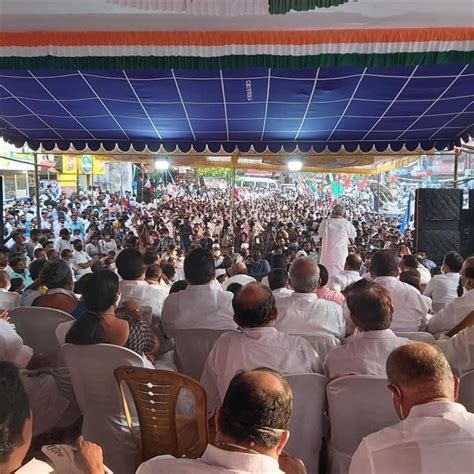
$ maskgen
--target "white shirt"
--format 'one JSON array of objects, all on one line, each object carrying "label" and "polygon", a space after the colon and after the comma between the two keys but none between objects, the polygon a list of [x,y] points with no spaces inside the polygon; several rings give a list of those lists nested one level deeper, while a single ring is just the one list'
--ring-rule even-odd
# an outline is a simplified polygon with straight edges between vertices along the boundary
[{"label": "white shirt", "polygon": [[387,473],[408,474],[465,474],[473,472],[474,460],[474,414],[470,413],[460,404],[451,402],[433,402],[412,407],[406,419],[395,425],[372,434],[364,438],[352,458],[349,474],[376,474]]},{"label": "white shirt", "polygon": [[233,294],[227,291],[223,291],[221,287],[217,288],[213,287],[213,282],[203,285],[189,285],[183,290],[177,293],[170,294],[166,299],[163,306],[162,317],[162,326],[164,333],[167,337],[174,337],[176,330],[183,329],[237,329],[237,325],[233,322],[233,315],[232,302]]},{"label": "white shirt", "polygon": [[243,286],[244,286],[249,283],[257,281],[255,279],[255,278],[248,276],[250,275],[243,274],[239,274],[233,276],[226,279],[222,285],[222,289],[226,290],[229,285],[233,283],[237,283],[242,285]]},{"label": "white shirt", "polygon": [[0,361],[8,361],[20,369],[26,368],[30,361],[33,355],[33,349],[23,344],[23,340],[17,333],[11,324],[3,320],[0,320]]},{"label": "white shirt", "polygon": [[347,375],[367,375],[386,376],[386,361],[390,353],[395,349],[402,345],[410,342],[409,339],[397,337],[391,329],[384,330],[367,331],[351,337],[341,346],[336,347],[328,352],[323,365],[325,374],[330,380]]},{"label": "white shirt", "polygon": [[209,444],[206,450],[200,459],[177,459],[168,455],[155,457],[144,463],[137,469],[137,474],[176,474],[221,473],[244,474],[283,474],[278,465],[278,461],[271,457],[266,455],[224,450]]},{"label": "white shirt", "polygon": [[155,317],[161,317],[164,303],[167,296],[166,292],[155,285],[151,285],[143,280],[121,280],[119,284],[119,289],[121,293],[121,301],[124,302],[132,300],[141,306],[150,306],[152,309],[152,315]]},{"label": "white shirt", "polygon": [[11,310],[19,306],[20,300],[20,295],[15,292],[10,292],[3,288],[0,288],[0,314],[4,308],[5,309]]},{"label": "white shirt", "polygon": [[288,334],[303,334],[307,335],[316,334],[326,334],[342,338],[345,336],[345,323],[341,306],[327,300],[319,299],[315,293],[301,293],[293,292],[290,296],[277,299],[277,305],[278,313],[275,325],[277,329]]},{"label": "white shirt", "polygon": [[53,245],[53,247],[61,256],[62,251],[66,249],[73,251],[74,249],[71,240],[65,240],[61,238],[57,238],[59,239],[56,239]]},{"label": "white shirt", "polygon": [[464,320],[474,309],[474,288],[465,293],[462,297],[458,297],[433,316],[431,318],[428,323],[428,331],[433,334],[437,334],[448,331]]},{"label": "white shirt", "polygon": [[320,259],[320,263],[328,269],[330,276],[333,276],[340,272],[344,267],[348,252],[348,247],[350,243],[349,239],[354,239],[357,235],[356,230],[352,224],[347,220],[343,218],[337,218],[331,217],[321,222],[318,233],[322,244]]},{"label": "white shirt", "polygon": [[344,270],[337,275],[331,278],[329,284],[329,288],[339,291],[343,290],[352,283],[357,281],[361,279],[360,272]]},{"label": "white shirt", "polygon": [[293,294],[293,290],[291,290],[287,288],[279,288],[271,291],[274,296],[276,301],[281,298],[285,298]]},{"label": "white shirt", "polygon": [[396,332],[404,332],[423,331],[426,329],[427,317],[430,307],[430,302],[413,287],[405,283],[401,282],[394,277],[376,277],[375,282],[386,288],[390,293],[392,303],[394,307],[394,312],[392,320],[391,329]]},{"label": "white shirt", "polygon": [[115,240],[113,239],[112,238],[109,242],[103,239],[98,242],[100,253],[105,255],[112,251],[117,252],[118,248]]},{"label": "white shirt", "polygon": [[285,375],[302,373],[321,372],[321,362],[317,354],[310,344],[301,337],[288,335],[279,331],[274,327],[261,327],[257,328],[246,328],[239,331],[225,333],[219,338],[209,355],[202,373],[201,382],[208,394],[208,411],[210,415],[222,403],[230,381],[238,370],[251,370],[262,366],[269,367],[280,372]]},{"label": "white shirt", "polygon": [[425,285],[429,283],[430,282],[432,277],[430,272],[424,265],[420,264],[417,269],[420,275],[420,281],[421,285]]},{"label": "white shirt", "polygon": [[435,344],[442,350],[453,370],[459,375],[471,370],[474,370],[474,325],[461,331],[451,338],[446,338],[442,336]]},{"label": "white shirt", "polygon": [[460,274],[451,272],[444,274],[434,276],[428,283],[423,294],[432,298],[433,303],[433,311],[437,312],[444,308],[444,306],[458,297],[457,290],[459,282]]},{"label": "white shirt", "polygon": [[78,279],[85,274],[92,273],[92,269],[90,267],[82,268],[78,265],[87,263],[92,260],[90,256],[84,251],[74,250],[71,261],[74,273]]}]

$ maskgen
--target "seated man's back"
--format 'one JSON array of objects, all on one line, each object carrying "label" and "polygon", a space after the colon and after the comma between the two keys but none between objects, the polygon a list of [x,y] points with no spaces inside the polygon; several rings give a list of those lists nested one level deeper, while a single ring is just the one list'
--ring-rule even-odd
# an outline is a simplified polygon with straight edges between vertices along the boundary
[{"label": "seated man's back", "polygon": [[390,293],[394,309],[391,330],[400,332],[423,331],[426,329],[427,317],[430,307],[429,300],[422,295],[413,287],[405,283],[401,282],[396,278],[399,270],[397,256],[391,250],[383,250],[378,252],[372,257],[371,264],[371,274],[375,281],[387,289]]},{"label": "seated man's back", "polygon": [[290,280],[294,291],[289,297],[277,299],[278,315],[275,325],[277,329],[288,334],[325,334],[343,338],[345,334],[345,324],[341,308],[338,304],[317,298],[316,291],[320,277],[320,270],[314,260],[308,257],[295,259],[290,270]]},{"label": "seated man's back", "polygon": [[201,378],[201,382],[208,392],[208,404],[209,410],[211,414],[222,400],[230,381],[237,371],[243,369],[251,369],[264,365],[286,374],[294,374],[321,371],[321,363],[319,357],[309,343],[302,338],[288,335],[278,331],[273,325],[277,314],[274,297],[268,288],[256,283],[252,283],[243,288],[234,298],[233,302],[235,317],[242,332],[229,332],[220,337],[209,355]]},{"label": "seated man's back", "polygon": [[386,289],[374,282],[363,278],[347,288],[347,304],[353,322],[360,333],[345,340],[343,345],[334,348],[327,355],[324,362],[324,371],[329,379],[356,374],[386,376],[386,360],[390,353],[399,346],[410,342],[409,339],[397,337],[390,327],[392,321],[393,307],[389,293]]},{"label": "seated man's back", "polygon": [[162,313],[162,326],[164,333],[167,337],[174,337],[177,330],[184,329],[236,329],[237,327],[232,318],[232,293],[223,290],[213,283],[215,272],[214,258],[207,250],[199,248],[192,251],[185,257],[184,270],[188,286],[180,292],[171,294],[165,300]]},{"label": "seated man's back", "polygon": [[383,429],[364,438],[352,458],[349,474],[369,474],[395,472],[399,474],[471,473],[474,465],[474,414],[468,412],[462,405],[455,403],[458,393],[459,380],[454,377],[446,359],[439,349],[428,344],[416,342],[404,345],[393,351],[387,361],[387,374],[393,398],[394,406],[402,421],[396,425]]}]

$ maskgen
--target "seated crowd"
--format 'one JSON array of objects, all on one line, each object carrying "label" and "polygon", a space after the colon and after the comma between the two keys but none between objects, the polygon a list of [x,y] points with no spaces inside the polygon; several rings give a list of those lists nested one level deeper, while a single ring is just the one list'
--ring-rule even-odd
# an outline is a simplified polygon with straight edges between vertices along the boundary
[{"label": "seated crowd", "polygon": [[[329,382],[348,376],[360,375],[386,378],[400,422],[364,437],[352,458],[349,473],[468,473],[474,469],[474,415],[458,402],[459,378],[474,369],[474,256],[465,260],[454,251],[445,255],[441,274],[435,276],[413,255],[400,256],[392,249],[379,250],[365,260],[355,253],[349,253],[342,272],[330,277],[326,268],[305,252],[300,256],[270,255],[270,264],[257,247],[249,264],[237,254],[221,256],[215,247],[191,249],[171,271],[165,258],[154,251],[142,252],[136,248],[112,249],[110,236],[101,243],[107,253],[100,263],[89,255],[101,242],[92,241],[87,252],[81,239],[75,239],[71,250],[67,229],[61,229],[53,248],[57,253],[46,258],[34,248],[28,269],[24,258],[15,255],[0,272],[0,472],[50,472],[49,465],[58,461],[47,456],[44,462],[28,455],[32,437],[80,422],[81,412],[69,413],[74,401],[64,393],[54,369],[57,363],[26,345],[9,320],[22,307],[57,309],[71,316],[70,321],[61,324],[56,332],[59,344],[90,346],[103,343],[125,348],[141,356],[144,368],[176,371],[173,354],[181,330],[214,330],[222,333],[210,349],[199,382],[206,391],[210,442],[199,459],[182,459],[167,455],[145,460],[137,469],[138,474],[209,472],[276,473],[306,473],[303,462],[286,451],[294,396],[285,376],[320,373]],[[102,473],[109,467],[118,474],[121,469],[95,444],[80,437],[70,460],[69,472]],[[21,278],[23,290],[11,292],[11,280]],[[172,282],[173,272],[184,277]],[[419,342],[418,335],[431,343]],[[323,339],[330,347],[318,344]]]}]

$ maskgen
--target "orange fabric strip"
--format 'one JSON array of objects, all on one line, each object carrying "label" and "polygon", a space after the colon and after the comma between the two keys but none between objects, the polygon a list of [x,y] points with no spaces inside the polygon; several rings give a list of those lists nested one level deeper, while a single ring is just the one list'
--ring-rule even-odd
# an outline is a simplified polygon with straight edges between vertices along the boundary
[{"label": "orange fabric strip", "polygon": [[442,42],[474,40],[474,28],[410,28],[406,29],[330,30],[306,31],[211,31],[202,32],[192,31],[156,32],[88,32],[84,31],[74,32],[6,32],[0,33],[0,47],[14,46],[29,47],[50,45],[63,46],[90,46],[107,45],[111,46],[128,45],[147,45],[169,46],[186,45],[223,46],[229,44],[294,44],[294,45],[339,43],[404,43],[434,41]]}]

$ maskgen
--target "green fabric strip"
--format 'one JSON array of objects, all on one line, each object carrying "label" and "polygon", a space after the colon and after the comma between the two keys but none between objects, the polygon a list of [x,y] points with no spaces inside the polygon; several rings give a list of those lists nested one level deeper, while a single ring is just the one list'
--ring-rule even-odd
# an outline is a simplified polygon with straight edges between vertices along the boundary
[{"label": "green fabric strip", "polygon": [[341,5],[348,2],[350,0],[269,0],[269,12],[272,14],[287,14],[290,10],[301,11],[306,11],[313,10],[317,8],[327,8]]},{"label": "green fabric strip", "polygon": [[31,57],[0,57],[0,69],[92,69],[97,70],[120,69],[191,69],[195,70],[228,69],[259,67],[267,68],[312,69],[320,67],[354,66],[365,67],[379,67],[406,66],[429,64],[468,64],[474,62],[474,51],[449,51],[445,52],[411,53],[371,54],[325,54],[313,56],[233,55],[214,58],[188,57],[171,56],[167,57],[145,56],[97,57],[92,56],[84,57],[59,57],[53,56]]}]

